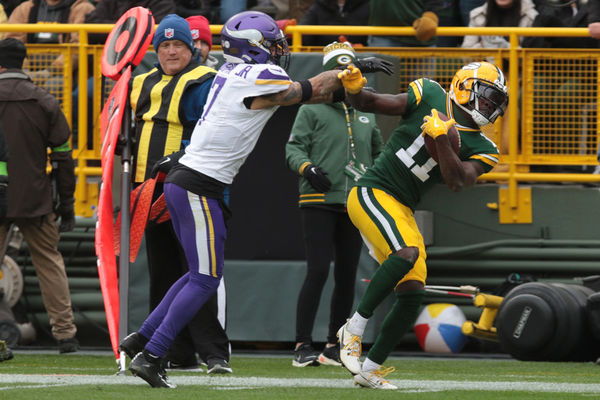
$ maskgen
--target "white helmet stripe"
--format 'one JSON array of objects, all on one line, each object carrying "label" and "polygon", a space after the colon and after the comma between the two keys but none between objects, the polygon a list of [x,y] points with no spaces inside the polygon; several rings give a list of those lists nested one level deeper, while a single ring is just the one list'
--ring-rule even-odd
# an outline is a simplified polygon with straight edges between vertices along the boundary
[{"label": "white helmet stripe", "polygon": [[224,27],[228,35],[234,38],[248,40],[249,43],[255,46],[260,46],[264,38],[262,33],[256,29],[248,29],[244,30],[236,31],[229,30],[227,26]]}]

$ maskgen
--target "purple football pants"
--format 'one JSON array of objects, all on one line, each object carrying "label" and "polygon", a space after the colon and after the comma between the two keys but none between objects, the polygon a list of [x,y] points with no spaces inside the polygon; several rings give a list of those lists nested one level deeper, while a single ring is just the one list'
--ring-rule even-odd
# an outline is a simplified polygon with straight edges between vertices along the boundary
[{"label": "purple football pants", "polygon": [[215,293],[221,280],[224,261],[224,247],[226,232],[222,210],[217,200],[194,194],[172,183],[165,183],[164,188],[165,198],[174,229],[186,255],[189,271],[173,284],[160,303],[148,317],[138,332],[150,339],[145,348],[156,356],[163,357],[166,353],[177,334],[184,328],[207,300]]}]

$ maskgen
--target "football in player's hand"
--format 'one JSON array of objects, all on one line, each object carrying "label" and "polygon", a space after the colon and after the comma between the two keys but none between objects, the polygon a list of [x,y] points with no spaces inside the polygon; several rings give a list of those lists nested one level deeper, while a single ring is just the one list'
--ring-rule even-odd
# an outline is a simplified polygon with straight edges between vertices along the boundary
[{"label": "football in player's hand", "polygon": [[[458,156],[459,152],[461,143],[460,142],[460,136],[455,126],[453,126],[448,130],[447,135],[450,141],[452,148]],[[437,149],[435,141],[431,136],[425,134],[424,136],[425,144],[426,148],[433,159],[437,162],[439,161],[438,158]],[[439,118],[445,121],[450,120],[447,116],[441,112],[438,111]]]}]

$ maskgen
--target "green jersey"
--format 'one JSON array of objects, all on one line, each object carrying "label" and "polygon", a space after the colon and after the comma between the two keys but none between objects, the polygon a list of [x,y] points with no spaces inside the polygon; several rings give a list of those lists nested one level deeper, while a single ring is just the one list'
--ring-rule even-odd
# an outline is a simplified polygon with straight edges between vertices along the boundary
[{"label": "green jersey", "polygon": [[482,133],[479,128],[468,126],[466,118],[459,112],[454,113],[454,105],[448,94],[437,82],[424,78],[409,83],[407,107],[402,119],[385,146],[384,150],[375,163],[358,182],[358,186],[378,188],[395,197],[398,201],[414,210],[424,193],[435,184],[444,182],[439,165],[429,154],[426,148],[421,128],[424,116],[430,115],[433,108],[456,120],[456,126],[461,140],[459,156],[461,160],[475,160],[481,164],[485,172],[489,172],[498,162],[498,150],[495,144]]}]

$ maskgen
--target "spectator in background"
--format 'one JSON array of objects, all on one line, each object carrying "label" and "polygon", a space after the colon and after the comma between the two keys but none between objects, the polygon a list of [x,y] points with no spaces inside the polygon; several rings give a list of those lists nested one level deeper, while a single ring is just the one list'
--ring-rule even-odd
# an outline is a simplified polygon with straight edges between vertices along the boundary
[{"label": "spectator in background", "polygon": [[459,6],[459,10],[461,21],[463,26],[468,26],[470,21],[470,12],[474,9],[484,4],[487,0],[458,0]]},{"label": "spectator in background", "polygon": [[589,13],[588,20],[588,30],[592,38],[596,39],[600,39],[600,0],[588,0]]},{"label": "spectator in background", "polygon": [[234,15],[247,10],[247,0],[220,0],[220,15],[222,24]]},{"label": "spectator in background", "polygon": [[[0,5],[0,24],[2,24],[6,23],[8,19],[7,17],[7,13],[6,13],[3,5],[1,3]],[[5,33],[0,33],[0,40],[3,36],[4,38]]]},{"label": "spectator in background", "polygon": [[[7,186],[8,203],[7,216],[0,225],[0,243],[4,243],[10,224],[15,223],[24,236],[40,286],[43,302],[48,314],[53,336],[58,342],[59,353],[74,352],[78,350],[78,342],[75,336],[77,330],[74,321],[68,282],[63,259],[58,247],[61,232],[72,231],[75,225],[73,193],[75,187],[74,164],[69,143],[69,127],[56,98],[46,91],[32,83],[28,76],[23,73],[22,66],[27,53],[24,44],[14,38],[0,40],[0,110],[0,121],[4,130],[10,155],[7,168],[14,184]],[[58,206],[53,199],[51,179],[45,174],[49,148],[50,158],[58,196]],[[60,216],[60,226],[55,222]]]},{"label": "spectator in background", "polygon": [[209,21],[203,16],[197,15],[186,18],[186,20],[190,26],[192,36],[197,54],[200,63],[211,68],[216,68],[218,64],[218,60],[213,56],[209,54],[212,47],[212,35],[210,30]]},{"label": "spectator in background", "polygon": [[15,8],[25,0],[0,0],[0,4],[2,4],[4,10],[7,16],[11,16],[10,15]]},{"label": "spectator in background", "polygon": [[[577,0],[559,0],[551,2],[549,1],[539,3],[537,7],[539,13],[534,20],[532,26],[535,27],[589,27],[589,22],[593,17],[594,3],[598,0],[591,0],[586,4]],[[580,37],[525,37],[521,46],[529,48],[598,48],[598,41],[592,38]]]},{"label": "spectator in background", "polygon": [[304,16],[308,10],[313,4],[315,0],[288,0],[288,13],[287,17],[291,19],[295,19],[296,21],[300,21]]},{"label": "spectator in background", "polygon": [[[334,103],[302,105],[298,111],[286,149],[286,165],[294,172],[301,176],[299,184],[300,199],[299,203],[303,228],[307,262],[306,276],[298,297],[296,317],[296,343],[292,366],[299,367],[322,364],[341,366],[336,332],[349,316],[353,304],[356,273],[362,246],[362,240],[358,231],[349,219],[346,209],[346,198],[358,175],[371,165],[382,149],[382,137],[373,114],[356,111],[346,101],[342,100]],[[335,262],[334,271],[334,290],[331,298],[327,342],[322,352],[316,352],[312,345],[312,332],[324,285],[328,279],[332,255]],[[356,55],[348,43],[333,42],[324,48],[323,69],[329,70],[356,62]]]},{"label": "spectator in background", "polygon": [[218,0],[175,0],[175,13],[184,18],[201,15],[206,18],[212,23],[219,23],[220,11],[219,12],[220,5]]},{"label": "spectator in background", "polygon": [[[316,0],[299,22],[300,25],[341,25],[358,26],[367,25],[369,20],[369,0]],[[324,46],[334,41],[338,41],[338,35],[303,35],[303,45],[312,46]],[[343,32],[339,33],[345,35],[348,41],[354,44],[359,43],[366,46],[367,40],[367,36],[348,36]]]},{"label": "spectator in background", "polygon": [[[13,24],[42,23],[62,23],[77,24],[84,23],[86,14],[94,10],[94,6],[87,0],[27,0],[16,7],[9,17],[8,22]],[[58,79],[47,87],[53,90],[62,89],[62,78],[64,59],[62,55],[58,56],[45,54],[38,57],[29,57],[30,69],[35,73],[31,74],[36,82],[42,83],[53,75]],[[76,32],[64,34],[41,32],[32,33],[16,32],[6,32],[5,38],[15,38],[24,43],[35,44],[78,43],[79,39]],[[73,64],[76,70],[77,63],[75,55]],[[40,65],[33,66],[33,62]]]},{"label": "spectator in background", "polygon": [[[470,14],[470,18],[469,27],[531,27],[538,13],[532,0],[488,0],[485,4],[472,10]],[[510,44],[507,37],[497,36],[487,36],[467,35],[464,39],[461,47],[468,48],[509,48]],[[523,36],[519,41],[523,42]]]},{"label": "spectator in background", "polygon": [[[175,12],[175,4],[173,0],[99,0],[94,10],[86,14],[84,23],[109,24],[114,24],[128,9],[139,6],[149,9],[152,13],[156,23],[160,23],[165,16]],[[104,44],[108,34],[89,34],[89,43],[94,44]]]},{"label": "spectator in background", "polygon": [[444,7],[443,0],[423,0],[419,2],[412,0],[370,0],[370,15],[368,25],[373,26],[413,26],[416,31],[416,36],[370,36],[368,39],[368,45],[374,47],[394,47],[417,46],[434,46],[436,32],[439,20],[437,13]]}]

